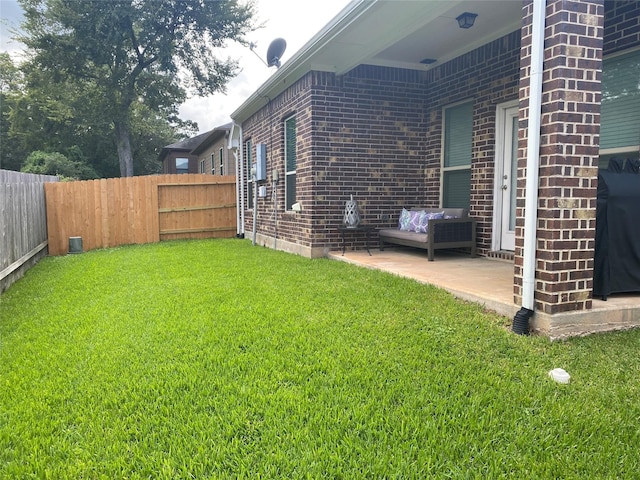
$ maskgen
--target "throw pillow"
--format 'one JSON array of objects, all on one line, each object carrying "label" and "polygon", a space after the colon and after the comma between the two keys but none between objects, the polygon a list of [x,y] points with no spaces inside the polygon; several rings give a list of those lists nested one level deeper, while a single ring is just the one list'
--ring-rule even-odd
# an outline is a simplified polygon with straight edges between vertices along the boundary
[{"label": "throw pillow", "polygon": [[399,230],[405,231],[409,231],[410,221],[410,213],[407,209],[403,208],[400,214],[399,219],[398,226]]},{"label": "throw pillow", "polygon": [[440,219],[444,218],[444,212],[427,212],[423,211],[420,219],[418,228],[415,231],[419,233],[428,233],[428,221],[431,219]]},{"label": "throw pillow", "polygon": [[420,224],[420,221],[421,217],[426,213],[423,211],[410,211],[409,231],[417,232],[419,228]]}]

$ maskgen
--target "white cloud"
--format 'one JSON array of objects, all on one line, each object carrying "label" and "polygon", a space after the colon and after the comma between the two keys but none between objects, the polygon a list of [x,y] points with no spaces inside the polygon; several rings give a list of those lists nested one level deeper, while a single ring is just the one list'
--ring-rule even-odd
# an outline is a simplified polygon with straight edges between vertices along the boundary
[{"label": "white cloud", "polygon": [[230,114],[234,111],[263,83],[276,71],[274,67],[268,68],[260,59],[266,59],[267,46],[276,38],[284,38],[288,44],[282,61],[291,57],[348,4],[350,0],[330,0],[314,1],[292,0],[257,0],[258,21],[266,26],[247,37],[257,45],[253,52],[247,48],[236,45],[230,45],[225,54],[238,60],[243,72],[228,84],[226,93],[203,98],[193,98],[184,103],[180,109],[181,118],[198,122],[200,133],[230,122]]}]

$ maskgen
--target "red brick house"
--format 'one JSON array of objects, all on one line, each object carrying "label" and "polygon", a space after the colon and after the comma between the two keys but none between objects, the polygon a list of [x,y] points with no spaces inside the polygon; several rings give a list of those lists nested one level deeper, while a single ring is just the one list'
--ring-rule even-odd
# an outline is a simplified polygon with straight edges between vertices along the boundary
[{"label": "red brick house", "polygon": [[[587,0],[460,1],[417,1],[354,0],[233,113],[232,143],[238,160],[242,225],[260,244],[316,258],[339,246],[339,232],[345,201],[353,194],[367,222],[383,228],[393,225],[402,206],[465,207],[478,221],[478,250],[481,255],[514,259],[514,301],[530,313],[539,312],[534,321],[550,323],[561,314],[588,312],[592,307],[596,197],[598,173],[613,155],[637,159],[640,151],[640,2]],[[262,155],[267,161],[260,181],[253,181],[249,167]],[[459,25],[471,18],[474,25]]]}]

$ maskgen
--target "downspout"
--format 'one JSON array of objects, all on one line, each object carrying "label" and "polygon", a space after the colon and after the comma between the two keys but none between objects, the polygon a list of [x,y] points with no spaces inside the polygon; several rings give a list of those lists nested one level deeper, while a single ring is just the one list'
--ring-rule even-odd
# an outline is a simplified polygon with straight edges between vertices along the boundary
[{"label": "downspout", "polygon": [[527,150],[524,225],[523,265],[522,308],[515,314],[511,331],[518,334],[527,334],[529,330],[529,320],[534,313],[535,303],[535,279],[537,232],[537,218],[539,171],[539,161],[543,72],[546,8],[546,0],[533,0],[532,34],[530,76],[530,88]]},{"label": "downspout", "polygon": [[244,213],[245,207],[244,184],[244,162],[242,136],[242,129],[240,125],[234,122],[231,129],[229,147],[232,151],[236,160],[236,190],[239,201],[236,214],[237,220],[237,238],[244,238]]},{"label": "downspout", "polygon": [[258,204],[258,190],[257,179],[256,175],[255,168],[252,168],[251,175],[252,175],[253,187],[254,198],[253,203],[253,220],[252,241],[252,245],[256,246],[257,230],[257,226]]}]

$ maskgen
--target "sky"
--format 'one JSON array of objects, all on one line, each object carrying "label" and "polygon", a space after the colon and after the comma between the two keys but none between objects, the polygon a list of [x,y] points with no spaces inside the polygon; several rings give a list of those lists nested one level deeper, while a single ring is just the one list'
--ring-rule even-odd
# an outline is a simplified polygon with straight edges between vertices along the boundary
[{"label": "sky", "polygon": [[[263,62],[269,45],[276,38],[284,38],[288,46],[281,60],[283,64],[299,50],[320,30],[348,4],[350,0],[255,0],[257,13],[257,22],[265,27],[248,35],[247,39],[257,45],[253,50],[230,42],[223,54],[239,61],[242,72],[227,85],[226,93],[219,93],[213,96],[190,98],[179,109],[181,119],[195,121],[199,127],[199,134],[231,121],[230,114],[234,111],[276,71],[275,67],[268,68]],[[0,51],[7,52],[19,57],[21,45],[10,38],[12,30],[18,28],[21,20],[22,12],[17,0],[0,0]]]}]

